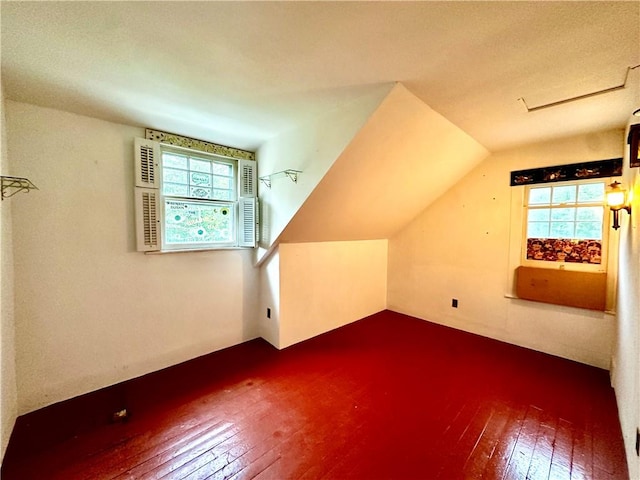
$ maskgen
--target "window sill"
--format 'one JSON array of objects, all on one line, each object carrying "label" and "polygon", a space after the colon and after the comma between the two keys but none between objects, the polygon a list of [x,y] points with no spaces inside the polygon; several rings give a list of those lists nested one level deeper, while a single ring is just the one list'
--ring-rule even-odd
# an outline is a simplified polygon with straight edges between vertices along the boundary
[{"label": "window sill", "polygon": [[221,247],[211,248],[189,249],[166,250],[152,251],[143,252],[147,255],[159,255],[174,254],[187,253],[210,252],[220,251],[239,250],[253,250],[253,247],[232,247]]},{"label": "window sill", "polygon": [[[524,298],[519,297],[514,293],[505,293],[504,298],[526,302],[538,303],[542,303],[548,305],[553,305],[564,306],[562,305],[554,304],[536,300],[532,300]],[[599,311],[605,314],[610,315],[616,315],[616,310],[593,310],[587,309],[580,307],[566,306],[564,307],[571,308],[575,308],[581,310],[595,311]]]}]

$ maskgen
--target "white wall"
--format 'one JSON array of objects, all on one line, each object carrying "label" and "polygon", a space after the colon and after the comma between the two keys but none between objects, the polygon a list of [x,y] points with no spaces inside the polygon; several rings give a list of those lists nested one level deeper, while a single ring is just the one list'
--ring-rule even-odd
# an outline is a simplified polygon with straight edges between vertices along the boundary
[{"label": "white wall", "polygon": [[331,166],[394,85],[388,84],[375,88],[369,93],[322,116],[281,134],[262,145],[257,153],[259,176],[267,175],[289,169],[302,171],[295,184],[287,178],[280,178],[273,181],[271,188],[267,188],[262,182],[258,183],[261,208],[261,237],[258,257],[262,258],[268,248],[274,244],[283,230]]},{"label": "white wall", "polygon": [[[509,171],[536,167],[622,157],[622,131],[609,131],[519,148],[491,155],[424,211],[411,223],[389,241],[389,269],[388,308],[403,313],[600,367],[609,368],[615,325],[613,316],[602,313],[506,298],[504,294],[511,293],[509,257],[510,235],[521,235],[521,230],[511,231],[511,191],[509,185]],[[458,309],[451,308],[452,297],[460,300]]]},{"label": "white wall", "polygon": [[279,312],[280,336],[279,347],[283,348],[386,309],[387,240],[286,244],[279,244],[280,275],[280,308]]},{"label": "white wall", "polygon": [[[17,415],[17,391],[15,365],[14,301],[13,282],[13,275],[12,226],[12,203],[20,198],[4,200],[0,208],[0,373],[1,377],[0,384],[0,464],[4,455]],[[6,135],[5,102],[0,82],[0,125],[1,129],[0,152],[0,175],[6,175],[21,176],[19,172],[10,171],[8,167],[8,157]]]},{"label": "white wall", "polygon": [[143,130],[49,109],[8,101],[7,106],[7,131],[11,169],[31,179],[40,189],[13,202],[13,231],[15,274],[16,357],[19,413],[23,414],[46,405],[134,377],[253,338],[258,334],[254,324],[258,275],[252,264],[253,252],[246,250],[148,255],[135,252],[133,188],[133,137],[143,135]]},{"label": "white wall", "polygon": [[626,447],[630,478],[635,479],[640,478],[640,461],[635,452],[635,436],[636,428],[640,427],[640,228],[640,168],[629,169],[628,147],[625,147],[625,168],[624,185],[633,192],[632,214],[630,218],[623,210],[620,214],[621,219],[620,238],[617,318],[618,322],[614,354],[613,384],[615,388],[622,431]]},{"label": "white wall", "polygon": [[[260,299],[257,314],[257,319],[259,335],[270,343],[276,348],[280,348],[280,324],[279,320],[280,314],[280,264],[279,249],[276,247],[261,266],[260,271]],[[267,317],[267,309],[270,309],[270,317]]]}]

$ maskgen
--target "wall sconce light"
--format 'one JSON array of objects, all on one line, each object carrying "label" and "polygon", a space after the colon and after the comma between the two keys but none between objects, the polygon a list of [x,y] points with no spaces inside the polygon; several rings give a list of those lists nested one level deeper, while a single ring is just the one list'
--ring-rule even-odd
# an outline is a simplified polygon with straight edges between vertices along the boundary
[{"label": "wall sconce light", "polygon": [[619,221],[619,211],[624,209],[631,215],[631,208],[627,198],[627,191],[621,187],[619,182],[616,181],[609,185],[610,189],[606,194],[606,201],[607,205],[613,213],[613,228],[617,230],[620,228]]}]

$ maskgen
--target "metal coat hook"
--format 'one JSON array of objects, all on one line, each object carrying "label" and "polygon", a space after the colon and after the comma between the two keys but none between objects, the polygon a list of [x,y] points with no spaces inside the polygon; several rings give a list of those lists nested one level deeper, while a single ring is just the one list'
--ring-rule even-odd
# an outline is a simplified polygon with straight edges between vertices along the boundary
[{"label": "metal coat hook", "polygon": [[12,196],[21,191],[27,192],[33,189],[38,189],[29,179],[21,177],[5,176],[0,176],[1,190],[1,199],[3,200]]},{"label": "metal coat hook", "polygon": [[259,180],[269,188],[271,188],[272,182],[273,179],[278,178],[285,176],[291,180],[292,182],[297,183],[298,179],[298,175],[303,171],[288,169],[283,171],[277,172],[272,174],[259,177]]}]

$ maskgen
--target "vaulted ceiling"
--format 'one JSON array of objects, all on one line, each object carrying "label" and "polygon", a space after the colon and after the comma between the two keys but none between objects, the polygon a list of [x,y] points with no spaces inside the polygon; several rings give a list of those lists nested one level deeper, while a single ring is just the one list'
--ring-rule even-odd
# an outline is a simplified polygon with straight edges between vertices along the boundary
[{"label": "vaulted ceiling", "polygon": [[[270,138],[314,116],[330,110],[385,83],[402,82],[410,92],[493,152],[520,144],[603,129],[623,128],[631,111],[640,106],[640,68],[628,69],[640,64],[640,2],[187,2],[19,2],[0,3],[3,92],[7,98],[123,123],[160,129],[253,150]],[[529,113],[518,99],[523,97],[531,107],[622,85],[626,81],[626,88]]]}]

